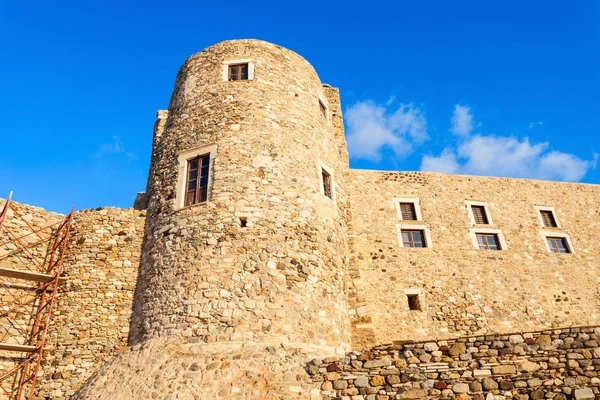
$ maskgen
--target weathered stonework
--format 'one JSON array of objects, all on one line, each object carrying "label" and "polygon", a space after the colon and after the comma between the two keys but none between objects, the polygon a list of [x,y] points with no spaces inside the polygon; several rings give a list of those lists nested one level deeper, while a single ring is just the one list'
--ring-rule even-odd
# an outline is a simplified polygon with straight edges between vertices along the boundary
[{"label": "weathered stonework", "polygon": [[[339,91],[321,82],[311,65],[299,55],[281,47],[255,39],[220,42],[189,58],[178,74],[168,111],[159,110],[154,128],[148,185],[135,201],[135,210],[103,209],[77,212],[65,267],[67,284],[59,292],[38,391],[39,399],[307,399],[380,400],[414,398],[459,399],[599,399],[600,249],[596,239],[600,230],[600,187],[593,185],[413,172],[349,170]],[[208,202],[182,207],[188,154],[211,154]],[[474,245],[475,229],[496,229],[505,248],[500,251],[480,250]],[[427,248],[403,248],[399,229],[423,229]],[[228,63],[249,62],[251,80],[228,82],[224,77]],[[568,237],[572,254],[549,253],[543,233]],[[419,209],[419,221],[400,220],[398,199],[416,199]],[[485,205],[493,224],[474,225],[468,202]],[[543,229],[536,207],[552,207],[561,227]],[[36,209],[31,214],[38,223],[59,217]],[[325,195],[322,169],[333,179],[331,198]]]}]

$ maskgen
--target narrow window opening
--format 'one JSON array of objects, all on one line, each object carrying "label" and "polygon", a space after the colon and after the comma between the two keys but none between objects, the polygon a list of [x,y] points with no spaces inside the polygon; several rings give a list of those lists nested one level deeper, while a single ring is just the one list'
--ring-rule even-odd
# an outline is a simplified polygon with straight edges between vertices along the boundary
[{"label": "narrow window opening", "polygon": [[564,238],[552,237],[548,237],[547,239],[551,253],[571,253],[566,240]]},{"label": "narrow window opening", "polygon": [[421,307],[420,300],[418,295],[407,295],[408,302],[409,308],[412,311],[421,311]]},{"label": "narrow window opening", "polygon": [[328,197],[333,200],[332,189],[332,181],[331,176],[324,168],[321,169],[322,173],[323,189],[323,193]]},{"label": "narrow window opening", "polygon": [[489,224],[489,221],[484,206],[478,206],[472,205],[471,207],[473,214],[475,224],[485,224],[485,225]]},{"label": "narrow window opening", "polygon": [[324,118],[327,119],[327,108],[323,102],[319,99],[319,104],[320,110]]},{"label": "narrow window opening", "polygon": [[557,227],[556,219],[555,218],[552,211],[546,210],[542,210],[540,212],[542,219],[544,228],[545,227]]},{"label": "narrow window opening", "polygon": [[424,239],[424,235],[422,230],[406,230],[402,229],[401,232],[403,247],[418,248],[422,248],[427,246]]},{"label": "narrow window opening", "polygon": [[229,65],[228,70],[228,81],[248,80],[248,65],[246,62],[245,64]]},{"label": "narrow window opening", "polygon": [[401,212],[402,220],[417,220],[416,210],[415,205],[414,203],[400,203],[400,208]]},{"label": "narrow window opening", "polygon": [[186,185],[185,204],[187,206],[200,203],[207,201],[208,193],[209,170],[210,160],[210,154],[199,156],[192,159],[188,160],[187,171],[188,169]]},{"label": "narrow window opening", "polygon": [[476,236],[480,251],[481,250],[501,250],[497,234],[485,234],[477,233]]},{"label": "narrow window opening", "polygon": [[247,227],[247,217],[240,217],[239,219],[240,225],[240,227],[245,228]]}]

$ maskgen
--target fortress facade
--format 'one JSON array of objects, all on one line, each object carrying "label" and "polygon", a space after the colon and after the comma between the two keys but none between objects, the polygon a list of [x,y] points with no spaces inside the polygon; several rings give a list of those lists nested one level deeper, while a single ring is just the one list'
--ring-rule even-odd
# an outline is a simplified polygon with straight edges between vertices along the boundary
[{"label": "fortress facade", "polygon": [[[322,83],[312,66],[296,52],[259,40],[234,40],[216,44],[188,58],[179,72],[168,111],[159,111],[154,128],[151,163],[146,192],[137,196],[135,209],[84,210],[76,213],[65,266],[66,282],[59,291],[38,390],[39,399],[316,399],[381,400],[407,398],[482,399],[598,398],[600,362],[600,187],[595,185],[415,172],[364,171],[349,168],[338,89]],[[34,207],[20,205],[35,226],[59,217]]]}]

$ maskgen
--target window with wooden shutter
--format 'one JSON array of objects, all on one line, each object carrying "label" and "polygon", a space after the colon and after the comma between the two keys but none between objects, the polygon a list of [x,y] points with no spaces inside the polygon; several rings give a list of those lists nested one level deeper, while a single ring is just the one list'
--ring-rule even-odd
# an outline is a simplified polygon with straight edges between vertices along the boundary
[{"label": "window with wooden shutter", "polygon": [[414,203],[400,203],[400,208],[402,220],[417,220],[416,208]]},{"label": "window with wooden shutter", "polygon": [[543,222],[543,226],[546,227],[557,227],[557,223],[555,218],[553,212],[549,210],[541,210],[540,213]]},{"label": "window with wooden shutter", "polygon": [[489,224],[489,223],[486,212],[485,207],[483,206],[472,205],[471,207],[475,224]]},{"label": "window with wooden shutter", "polygon": [[321,170],[322,172],[323,192],[326,196],[333,200],[332,187],[332,180],[331,176],[326,170],[322,168]]},{"label": "window with wooden shutter", "polygon": [[208,193],[208,187],[210,163],[210,154],[196,157],[192,159],[188,160],[187,171],[185,202],[184,204],[187,206],[207,201]]}]

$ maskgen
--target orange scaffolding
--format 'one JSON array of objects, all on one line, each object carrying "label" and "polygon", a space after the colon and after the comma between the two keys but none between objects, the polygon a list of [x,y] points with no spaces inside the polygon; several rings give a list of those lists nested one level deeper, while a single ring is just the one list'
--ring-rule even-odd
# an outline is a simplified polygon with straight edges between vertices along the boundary
[{"label": "orange scaffolding", "polygon": [[[11,201],[12,191],[0,214],[0,399],[15,400],[27,399],[31,400],[34,396],[35,386],[41,363],[48,329],[51,320],[52,310],[58,287],[65,279],[61,277],[63,261],[73,217],[73,211],[63,220],[41,227],[33,227],[19,212]],[[7,219],[10,214],[10,225]],[[18,233],[15,227],[19,227]]]}]

